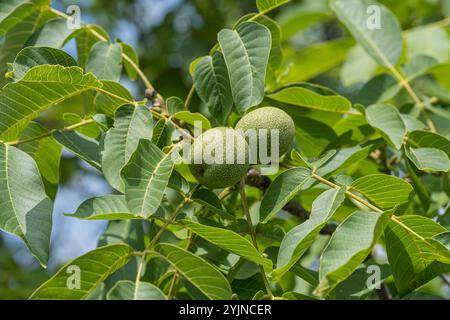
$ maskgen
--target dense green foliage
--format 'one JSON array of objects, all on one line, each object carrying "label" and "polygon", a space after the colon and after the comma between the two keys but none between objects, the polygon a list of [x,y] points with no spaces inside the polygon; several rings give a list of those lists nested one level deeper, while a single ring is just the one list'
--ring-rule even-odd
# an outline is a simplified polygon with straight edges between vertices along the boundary
[{"label": "dense green foliage", "polygon": [[[60,182],[60,161],[63,148],[99,171],[115,192],[87,200],[65,219],[108,220],[109,226],[96,249],[68,262],[29,296],[33,299],[355,299],[440,297],[450,271],[450,159],[450,81],[450,2],[418,2],[414,7],[419,18],[410,21],[410,6],[396,1],[341,0],[314,1],[317,7],[289,0],[256,0],[256,13],[247,14],[224,27],[205,14],[206,28],[215,30],[211,47],[198,49],[202,55],[182,66],[192,83],[186,99],[179,98],[181,85],[163,81],[171,76],[168,70],[141,69],[144,59],[158,60],[151,51],[142,61],[133,47],[113,38],[99,25],[84,24],[78,29],[70,29],[66,21],[71,18],[51,7],[50,0],[7,0],[0,5],[0,207],[0,229],[21,238],[44,269],[49,261],[53,204]],[[283,154],[277,173],[265,176],[258,165],[204,166],[191,167],[196,179],[180,156],[182,143],[193,138],[198,122],[208,135],[250,117],[243,129],[263,121],[251,113],[269,106],[285,111],[267,120],[287,134],[282,140]],[[313,38],[317,25],[324,26],[331,35],[321,43],[309,43],[298,34],[309,31]],[[123,84],[131,79],[146,87],[135,97]],[[76,59],[64,49],[70,41],[76,43]],[[208,11],[209,1],[197,1],[198,10]],[[70,104],[83,106],[77,113],[64,111]],[[155,83],[146,78],[147,71],[155,71]],[[295,126],[295,143],[291,145],[292,133],[291,117]]]}]

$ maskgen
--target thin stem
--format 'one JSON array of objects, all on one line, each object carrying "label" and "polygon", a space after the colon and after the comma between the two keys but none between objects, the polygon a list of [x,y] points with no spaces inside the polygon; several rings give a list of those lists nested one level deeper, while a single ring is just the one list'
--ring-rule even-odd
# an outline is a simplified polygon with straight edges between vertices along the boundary
[{"label": "thin stem", "polygon": [[[383,213],[383,210],[371,204],[365,200],[347,190],[346,194],[347,196],[364,205],[369,208],[375,212],[379,213]],[[323,178],[320,176],[314,173],[311,174],[312,178],[316,179],[322,183],[327,185],[331,187],[331,188],[340,189],[340,186],[339,186],[328,180]]]},{"label": "thin stem", "polygon": [[[256,236],[256,231],[252,222],[249,210],[248,202],[245,191],[245,176],[241,181],[239,189],[240,192],[243,209],[248,225],[250,235],[254,246],[258,251],[258,246]],[[267,293],[271,299],[273,298],[273,294],[271,290],[270,285],[265,273],[263,266],[259,265],[260,272],[263,279],[263,280]]]},{"label": "thin stem", "polygon": [[88,124],[95,123],[95,120],[91,119],[87,120],[84,120],[78,123],[59,129],[53,129],[47,132],[37,136],[22,140],[11,141],[9,142],[5,142],[6,145],[10,145],[13,146],[22,144],[26,143],[45,138],[51,136],[54,132],[59,131],[68,131],[73,130],[86,125]]},{"label": "thin stem", "polygon": [[137,292],[140,280],[145,263],[148,252],[151,252],[151,250],[156,244],[166,229],[176,218],[179,213],[183,208],[190,200],[190,198],[186,197],[180,205],[175,209],[171,215],[166,221],[155,236],[150,242],[145,249],[140,262],[137,272],[135,284],[135,288],[136,292]]},{"label": "thin stem", "polygon": [[[192,195],[199,186],[198,184],[197,186],[193,188],[189,194],[185,196],[184,200],[182,202],[173,212],[163,225],[155,236],[149,243],[145,249],[143,253],[141,261],[138,270],[136,278],[136,284],[138,283],[142,273],[143,265],[145,265],[146,256],[157,243],[164,232],[171,223],[173,223],[180,212],[191,200]],[[172,152],[177,144],[174,144],[168,152]]]},{"label": "thin stem", "polygon": [[168,299],[170,300],[175,294],[175,289],[177,285],[176,285],[178,278],[178,273],[175,271],[172,279],[171,282],[168,294]]},{"label": "thin stem", "polygon": [[424,106],[424,102],[419,98],[411,86],[408,79],[402,76],[399,71],[397,71],[394,67],[390,67],[390,70],[394,77],[396,78],[400,85],[402,85],[411,97],[416,105],[424,115],[425,116],[425,120],[429,128],[432,132],[436,132],[436,128],[434,124],[426,111]]},{"label": "thin stem", "polygon": [[193,97],[195,93],[195,85],[193,84],[190,89],[187,97],[185,101],[185,107],[188,111],[189,109],[190,104],[192,101]]}]

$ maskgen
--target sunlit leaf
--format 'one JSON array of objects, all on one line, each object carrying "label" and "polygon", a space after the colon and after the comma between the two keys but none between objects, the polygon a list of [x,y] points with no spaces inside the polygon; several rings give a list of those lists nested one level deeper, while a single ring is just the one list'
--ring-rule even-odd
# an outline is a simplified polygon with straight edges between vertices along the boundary
[{"label": "sunlit leaf", "polygon": [[[91,292],[104,280],[111,274],[125,265],[130,259],[133,251],[131,247],[125,244],[116,244],[108,246],[101,247],[87,253],[65,264],[58,272],[42,285],[31,295],[30,299],[35,300],[51,299],[53,300],[64,299],[79,300],[86,299]],[[75,282],[77,274],[80,278],[78,289]]]},{"label": "sunlit leaf", "polygon": [[236,30],[224,29],[219,32],[218,36],[218,40],[221,47],[229,74],[233,99],[239,113],[243,113],[249,108],[258,104],[264,99],[264,84],[271,44],[271,37],[270,32],[266,27],[254,22],[245,22],[238,26]]}]

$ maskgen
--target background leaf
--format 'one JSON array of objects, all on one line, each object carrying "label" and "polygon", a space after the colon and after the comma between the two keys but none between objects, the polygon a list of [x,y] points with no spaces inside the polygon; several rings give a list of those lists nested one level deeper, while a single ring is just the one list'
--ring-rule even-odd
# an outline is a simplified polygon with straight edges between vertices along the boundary
[{"label": "background leaf", "polygon": [[369,28],[368,24],[370,16],[367,13],[367,9],[372,3],[368,1],[352,0],[333,0],[330,5],[332,10],[336,13],[340,21],[344,23],[354,37],[364,48],[366,52],[380,64],[389,68],[396,65],[402,53],[403,48],[403,44],[400,25],[396,18],[384,5],[377,3],[377,7],[380,11],[379,19],[383,28]]}]

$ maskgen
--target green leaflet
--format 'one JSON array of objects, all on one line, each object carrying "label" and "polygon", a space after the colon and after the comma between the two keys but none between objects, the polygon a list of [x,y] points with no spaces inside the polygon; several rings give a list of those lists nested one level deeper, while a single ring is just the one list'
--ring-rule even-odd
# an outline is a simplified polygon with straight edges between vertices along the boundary
[{"label": "green leaflet", "polygon": [[200,113],[192,113],[188,111],[180,111],[171,116],[176,119],[181,120],[193,126],[200,124],[202,129],[205,130],[211,129],[211,124],[207,118]]},{"label": "green leaflet", "polygon": [[319,282],[315,292],[321,296],[326,296],[341,282],[351,275],[354,270],[361,264],[370,252],[372,248],[385,229],[392,215],[394,210],[390,210],[380,214],[373,212],[357,211],[350,216],[336,229],[331,238],[320,259]]},{"label": "green leaflet", "polygon": [[108,183],[117,190],[124,192],[125,187],[120,175],[121,170],[128,162],[132,154],[136,149],[140,139],[144,139],[151,140],[153,132],[153,119],[150,111],[145,106],[124,105],[117,109],[115,113],[115,120],[114,127],[107,132],[104,139],[102,149],[102,169]]},{"label": "green leaflet", "polygon": [[[91,31],[92,29],[98,34],[108,41],[110,41],[109,35],[104,29],[97,25],[91,25],[85,28],[81,28],[75,35],[77,52],[78,62],[79,66],[84,68],[86,64],[89,55],[92,48],[96,43],[100,41]],[[123,49],[124,52],[127,49]]]},{"label": "green leaflet", "polygon": [[261,203],[260,212],[260,222],[265,223],[273,217],[277,213],[303,188],[307,188],[313,180],[310,179],[311,175],[310,169],[302,168],[294,168],[287,170],[281,174],[272,182],[265,195]]},{"label": "green leaflet", "polygon": [[450,169],[450,163],[448,155],[444,151],[434,148],[412,148],[406,147],[405,152],[406,156],[410,159],[419,170],[427,171],[448,172]]},{"label": "green leaflet", "polygon": [[[381,65],[391,68],[396,65],[403,51],[403,44],[400,25],[396,18],[383,4],[376,3],[376,9],[374,7],[368,14],[368,10],[374,2],[365,0],[333,0],[330,5],[332,10],[334,11],[339,19],[349,30],[353,36],[372,58],[376,60]],[[377,16],[373,12],[379,10],[379,19],[377,22]],[[380,32],[381,23],[383,31]]]},{"label": "green leaflet", "polygon": [[141,219],[142,217],[135,215],[131,214],[127,205],[126,201],[125,196],[121,195],[103,195],[105,196],[100,196],[89,199],[82,203],[74,214],[64,214],[67,216],[73,217],[78,219],[87,220],[118,220]]},{"label": "green leaflet", "polygon": [[223,124],[230,112],[233,104],[233,99],[231,91],[229,76],[223,55],[221,52],[215,51],[212,56],[206,56],[200,59],[196,65],[193,77],[196,89],[199,96],[207,105],[209,110],[219,123]]},{"label": "green leaflet", "polygon": [[139,62],[139,58],[137,53],[134,48],[130,45],[126,43],[122,42],[120,42],[121,47],[122,49],[122,53],[126,55],[128,59],[123,58],[123,65],[128,75],[128,76],[132,81],[136,80],[137,76],[137,71],[136,71],[134,66],[136,66],[139,68],[140,63]]},{"label": "green leaflet", "polygon": [[167,109],[170,115],[173,115],[180,111],[182,111],[186,108],[185,107],[184,101],[179,98],[175,96],[174,96],[167,98],[166,103]]},{"label": "green leaflet", "polygon": [[182,277],[186,279],[191,284],[197,288],[203,294],[209,299],[220,300],[227,300],[231,298],[232,293],[230,285],[224,275],[213,266],[203,259],[183,249],[171,244],[160,244],[156,246],[156,251],[176,269]]},{"label": "green leaflet", "polygon": [[0,48],[0,86],[4,85],[6,80],[3,76],[7,69],[7,63],[12,62],[15,56],[24,46],[29,37],[45,22],[54,17],[52,13],[46,10],[38,10],[38,6],[34,8],[31,14],[18,21],[18,23],[11,28],[5,36],[2,44]]},{"label": "green leaflet", "polygon": [[156,286],[150,283],[146,282],[140,282],[137,284],[131,281],[127,280],[123,280],[117,282],[111,289],[107,294],[107,300],[165,300],[167,299],[162,291]]},{"label": "green leaflet", "polygon": [[400,149],[403,143],[404,138],[406,134],[406,128],[400,115],[399,111],[393,106],[385,104],[375,104],[371,105],[365,110],[366,118],[369,124],[378,130],[387,141],[397,149]]},{"label": "green leaflet", "polygon": [[46,1],[48,3],[37,4],[32,3],[26,0],[3,0],[0,6],[0,36],[4,36],[8,31],[34,13],[39,9],[39,6],[43,4],[47,6],[49,1]]},{"label": "green leaflet", "polygon": [[394,278],[395,284],[399,291],[402,295],[415,289],[440,274],[450,271],[450,251],[443,244],[432,238],[447,231],[444,227],[430,219],[422,216],[414,215],[406,215],[397,218],[399,223],[391,222],[388,226],[385,232],[386,244],[388,258]]},{"label": "green leaflet", "polygon": [[350,190],[354,190],[362,194],[373,203],[383,209],[391,208],[395,206],[409,201],[413,189],[411,185],[402,179],[392,176],[384,174],[375,174],[362,177],[353,182],[350,187]]},{"label": "green leaflet", "polygon": [[81,159],[85,161],[91,165],[96,169],[101,170],[100,157],[100,152],[99,145],[98,141],[92,138],[86,136],[76,131],[57,131],[53,133],[53,138],[64,147],[69,151]]},{"label": "green leaflet", "polygon": [[278,279],[286,272],[297,262],[310,246],[323,227],[327,224],[328,221],[343,202],[345,198],[345,194],[346,188],[340,189],[331,189],[326,191],[319,195],[313,203],[311,213],[308,220],[295,227],[288,232],[283,239],[278,253],[277,264],[277,269],[274,270],[273,275]]},{"label": "green leaflet", "polygon": [[[91,292],[103,281],[114,272],[124,266],[130,259],[133,251],[131,247],[125,244],[116,244],[98,248],[83,255],[65,264],[58,272],[42,285],[31,295],[30,299],[35,300],[51,299],[53,300],[62,299],[79,300],[86,299]],[[80,289],[77,289],[77,285],[79,285]],[[79,275],[79,283],[77,279]]]},{"label": "green leaflet", "polygon": [[131,93],[121,84],[114,81],[105,80],[101,81],[102,85],[102,91],[97,93],[93,101],[95,109],[100,113],[103,113],[108,116],[113,116],[117,108],[125,104],[134,104],[135,102],[133,97]]},{"label": "green leaflet", "polygon": [[330,176],[337,173],[362,160],[366,158],[370,153],[373,146],[369,145],[364,147],[358,146],[340,149],[333,158],[316,171],[319,176]]},{"label": "green leaflet", "polygon": [[[55,198],[58,187],[60,175],[59,176],[62,147],[52,136],[49,137],[24,143],[18,146],[18,148],[30,155],[35,160],[44,183],[46,194],[50,196],[53,200]],[[37,136],[48,133],[49,132],[36,122],[30,122],[23,132],[20,140],[30,139]]]},{"label": "green leaflet", "polygon": [[50,236],[52,228],[52,214],[53,206],[52,202],[45,193],[44,185],[39,172],[38,167],[33,159],[26,153],[14,147],[8,146],[4,144],[0,144],[0,228],[5,231],[13,234],[23,239],[33,255],[37,258],[42,265],[45,266],[49,256]]},{"label": "green leaflet", "polygon": [[262,266],[268,272],[272,270],[272,262],[268,259],[263,257],[261,253],[257,250],[249,240],[232,231],[222,228],[213,227],[189,221],[184,221],[185,226],[206,240],[224,249]]},{"label": "green leaflet", "polygon": [[86,72],[91,72],[99,79],[104,80],[108,80],[119,81],[121,75],[122,67],[122,46],[118,43],[114,44],[110,44],[107,42],[99,42],[92,46],[87,62],[86,67]]},{"label": "green leaflet", "polygon": [[260,12],[265,13],[270,11],[291,1],[289,0],[257,0],[256,3],[257,7]]},{"label": "green leaflet", "polygon": [[68,26],[67,20],[64,18],[59,18],[59,17],[48,21],[33,34],[26,42],[26,46],[48,47],[61,48],[78,32],[78,30],[70,29]]},{"label": "green leaflet", "polygon": [[86,91],[96,89],[101,87],[101,83],[91,74],[83,74],[82,69],[75,67],[68,67],[43,65],[31,68],[19,82],[7,84],[0,92],[0,105],[3,115],[0,121],[0,134],[5,135],[9,132],[13,132],[17,130],[22,130],[31,120],[50,107],[57,103]]},{"label": "green leaflet", "polygon": [[450,141],[445,137],[439,134],[434,133],[429,131],[420,130],[416,130],[409,133],[408,137],[408,141],[413,147],[418,148],[422,147],[427,148],[434,148],[439,149],[443,151],[450,157]]},{"label": "green leaflet", "polygon": [[322,95],[307,88],[299,85],[291,85],[268,95],[269,98],[281,102],[293,105],[317,110],[340,113],[346,113],[352,108],[351,102],[342,96],[334,95]]},{"label": "green leaflet", "polygon": [[47,47],[28,47],[23,49],[18,53],[10,67],[6,77],[18,81],[32,68],[39,65],[49,64],[50,65],[59,65],[67,67],[76,66],[77,64],[74,58],[73,59],[70,55],[63,51],[58,49]]},{"label": "green leaflet", "polygon": [[266,27],[254,22],[245,22],[238,26],[236,30],[224,29],[219,32],[218,36],[218,40],[224,56],[230,79],[233,100],[239,113],[244,113],[247,109],[260,103],[264,97],[264,84],[271,44],[271,36],[270,32]]},{"label": "green leaflet", "polygon": [[235,29],[239,24],[250,20],[258,23],[268,28],[271,34],[271,45],[267,71],[266,76],[266,88],[276,84],[277,80],[277,72],[282,63],[283,59],[282,42],[282,36],[280,27],[276,21],[264,15],[259,15],[252,13],[244,16],[239,19],[234,26]]},{"label": "green leaflet", "polygon": [[125,196],[131,213],[142,216],[146,218],[155,213],[161,202],[171,174],[173,169],[173,163],[171,158],[172,153],[165,154],[151,142],[147,140],[140,140],[136,150],[131,157],[128,163],[123,169],[121,173],[125,186]]}]

